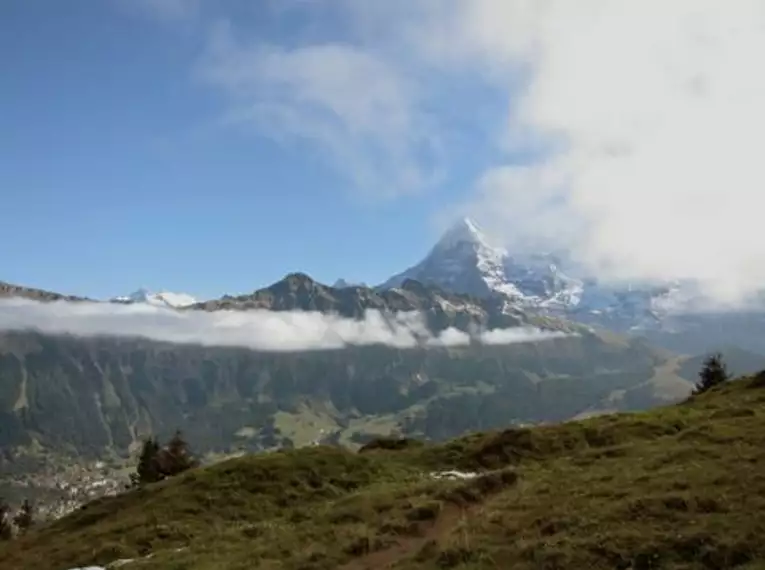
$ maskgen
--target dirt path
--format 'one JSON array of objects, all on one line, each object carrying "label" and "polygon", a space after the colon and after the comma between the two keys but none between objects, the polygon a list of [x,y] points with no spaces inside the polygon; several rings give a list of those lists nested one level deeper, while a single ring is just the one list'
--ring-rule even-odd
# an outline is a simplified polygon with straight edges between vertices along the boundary
[{"label": "dirt path", "polygon": [[420,528],[422,534],[418,536],[401,536],[396,544],[384,549],[367,554],[353,560],[338,568],[338,570],[381,570],[392,567],[397,562],[415,556],[429,541],[436,541],[459,523],[465,517],[469,516],[471,511],[475,509],[477,505],[467,509],[450,505],[443,509],[436,520],[430,523],[423,524]]}]

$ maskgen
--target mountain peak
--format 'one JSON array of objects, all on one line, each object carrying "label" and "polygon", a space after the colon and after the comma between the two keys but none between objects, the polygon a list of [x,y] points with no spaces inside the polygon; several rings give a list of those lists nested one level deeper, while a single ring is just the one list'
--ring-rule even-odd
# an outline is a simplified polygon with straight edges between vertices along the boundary
[{"label": "mountain peak", "polygon": [[321,285],[307,274],[302,272],[293,272],[286,275],[279,283],[285,282],[300,285],[308,286]]},{"label": "mountain peak", "polygon": [[449,248],[459,243],[464,242],[479,245],[483,247],[491,247],[485,234],[477,223],[469,217],[464,217],[459,219],[450,226],[442,236],[436,247],[441,248]]}]

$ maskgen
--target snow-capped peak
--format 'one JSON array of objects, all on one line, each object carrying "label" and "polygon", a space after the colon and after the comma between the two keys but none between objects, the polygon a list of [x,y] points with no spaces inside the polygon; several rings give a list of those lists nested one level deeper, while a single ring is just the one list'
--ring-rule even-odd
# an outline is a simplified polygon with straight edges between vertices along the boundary
[{"label": "snow-capped peak", "polygon": [[447,290],[479,296],[484,296],[494,293],[500,293],[514,298],[521,295],[516,286],[504,277],[504,265],[508,256],[504,248],[494,246],[475,222],[469,218],[463,218],[450,226],[422,262],[393,277],[380,287],[384,289],[399,287],[406,279],[410,279],[439,286]]},{"label": "snow-capped peak", "polygon": [[471,294],[480,297],[496,294],[504,295],[513,304],[554,309],[575,306],[579,303],[582,292],[582,282],[565,274],[560,268],[557,256],[549,254],[511,256],[505,248],[492,243],[477,223],[469,218],[463,218],[450,226],[426,257],[418,264],[395,276],[380,288],[398,287],[406,278],[437,285],[448,291]]},{"label": "snow-capped peak", "polygon": [[495,251],[501,255],[506,255],[505,250],[491,245],[488,239],[476,222],[466,217],[459,220],[448,228],[436,245],[434,249],[448,249],[454,247],[460,243],[469,243],[484,248]]},{"label": "snow-capped peak", "polygon": [[157,306],[164,306],[177,308],[192,305],[197,303],[197,299],[190,295],[182,293],[177,293],[165,291],[159,292],[153,292],[145,288],[141,288],[128,295],[115,297],[110,301],[121,303],[144,303]]}]

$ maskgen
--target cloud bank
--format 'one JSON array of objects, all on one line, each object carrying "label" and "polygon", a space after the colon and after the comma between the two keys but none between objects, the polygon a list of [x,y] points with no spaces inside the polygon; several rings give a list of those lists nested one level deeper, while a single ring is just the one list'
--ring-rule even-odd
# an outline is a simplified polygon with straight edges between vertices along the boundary
[{"label": "cloud bank", "polygon": [[474,341],[494,345],[543,341],[568,336],[563,333],[532,328],[519,328],[486,331],[472,336],[452,328],[435,335],[428,330],[421,315],[414,313],[399,313],[395,315],[384,315],[376,311],[368,311],[362,321],[314,312],[281,312],[260,310],[244,311],[181,311],[141,304],[126,305],[102,303],[39,302],[22,299],[0,300],[0,331],[34,330],[51,334],[69,334],[88,337],[101,336],[133,338],[138,337],[163,342],[212,346],[242,347],[260,351],[283,352],[342,349],[351,346],[383,345],[398,348],[465,346]]}]

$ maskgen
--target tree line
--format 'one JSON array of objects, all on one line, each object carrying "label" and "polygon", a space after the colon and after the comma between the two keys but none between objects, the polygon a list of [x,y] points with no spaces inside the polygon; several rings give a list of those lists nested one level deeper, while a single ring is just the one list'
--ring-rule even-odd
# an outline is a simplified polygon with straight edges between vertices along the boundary
[{"label": "tree line", "polygon": [[156,437],[150,437],[144,440],[135,473],[131,474],[129,487],[137,487],[145,484],[157,482],[179,474],[189,469],[199,466],[199,462],[190,451],[188,443],[184,439],[179,429],[166,445],[162,446]]}]

